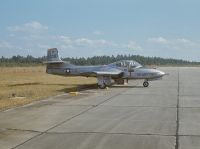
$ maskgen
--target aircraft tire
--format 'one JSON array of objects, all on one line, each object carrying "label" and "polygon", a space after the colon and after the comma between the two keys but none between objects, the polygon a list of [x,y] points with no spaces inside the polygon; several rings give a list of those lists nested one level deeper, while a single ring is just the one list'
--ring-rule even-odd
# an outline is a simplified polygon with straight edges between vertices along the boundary
[{"label": "aircraft tire", "polygon": [[106,88],[106,84],[104,83],[100,85],[97,86],[101,89],[105,89]]},{"label": "aircraft tire", "polygon": [[144,81],[143,85],[144,87],[148,87],[149,86],[149,82],[148,81]]}]

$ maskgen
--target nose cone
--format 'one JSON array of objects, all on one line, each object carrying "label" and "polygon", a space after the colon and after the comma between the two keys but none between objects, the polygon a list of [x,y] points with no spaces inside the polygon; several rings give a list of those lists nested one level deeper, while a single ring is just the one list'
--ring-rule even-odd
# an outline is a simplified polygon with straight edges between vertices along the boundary
[{"label": "nose cone", "polygon": [[165,74],[166,73],[162,71],[158,71],[158,73],[160,76],[164,76]]}]

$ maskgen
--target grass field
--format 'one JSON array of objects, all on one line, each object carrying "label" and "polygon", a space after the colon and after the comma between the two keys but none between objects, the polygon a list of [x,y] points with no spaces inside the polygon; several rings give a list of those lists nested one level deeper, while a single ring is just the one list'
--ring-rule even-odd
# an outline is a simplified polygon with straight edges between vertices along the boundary
[{"label": "grass field", "polygon": [[91,85],[93,85],[97,82],[95,78],[75,77],[66,77],[50,75],[45,73],[45,67],[13,67],[8,68],[4,67],[0,69],[0,111],[3,110],[13,107],[26,104],[31,102],[34,101],[44,99],[48,97],[67,92],[71,91],[75,91],[80,88]]}]

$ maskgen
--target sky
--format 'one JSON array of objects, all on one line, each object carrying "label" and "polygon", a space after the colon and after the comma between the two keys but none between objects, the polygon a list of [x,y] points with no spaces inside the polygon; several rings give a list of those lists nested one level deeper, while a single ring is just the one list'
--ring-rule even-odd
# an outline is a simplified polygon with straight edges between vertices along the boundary
[{"label": "sky", "polygon": [[61,57],[90,57],[96,55],[106,55],[129,54],[147,56],[154,56],[166,58],[171,58],[182,59],[192,61],[200,61],[200,0],[1,0],[0,5],[0,56],[10,57],[14,55],[20,55],[24,56],[29,55],[40,57],[46,55],[47,48],[58,48]]}]

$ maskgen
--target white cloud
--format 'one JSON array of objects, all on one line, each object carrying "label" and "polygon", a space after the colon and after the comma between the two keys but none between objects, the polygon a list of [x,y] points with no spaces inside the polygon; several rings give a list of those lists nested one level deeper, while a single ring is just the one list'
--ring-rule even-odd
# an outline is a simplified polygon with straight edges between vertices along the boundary
[{"label": "white cloud", "polygon": [[66,36],[60,35],[62,36],[58,36],[58,40],[59,39],[64,42],[64,43],[68,45],[72,44],[72,42],[73,42],[71,38]]},{"label": "white cloud", "polygon": [[39,22],[35,21],[31,21],[31,22],[26,23],[19,26],[9,26],[8,29],[9,31],[14,32],[19,32],[30,33],[34,34],[35,33],[40,33],[45,31],[48,30],[48,27],[44,25],[43,25]]},{"label": "white cloud", "polygon": [[93,44],[93,40],[92,40],[85,38],[80,38],[75,40],[75,44],[79,46],[92,46]]},{"label": "white cloud", "polygon": [[37,46],[41,49],[47,49],[51,48],[51,46],[44,44],[38,44]]},{"label": "white cloud", "polygon": [[148,41],[152,44],[154,45],[157,44],[163,45],[170,48],[179,49],[184,49],[184,47],[195,47],[200,46],[200,44],[198,42],[194,41],[184,38],[171,39],[167,39],[163,37],[153,37],[155,38],[150,38],[146,41]]},{"label": "white cloud", "polygon": [[11,43],[10,43],[6,41],[2,40],[1,42],[0,40],[0,48],[12,48],[12,47]]},{"label": "white cloud", "polygon": [[104,33],[100,31],[96,30],[98,31],[94,31],[93,34],[100,36],[100,35],[104,35]]},{"label": "white cloud", "polygon": [[103,39],[93,40],[94,39],[82,38],[77,38],[79,39],[75,39],[74,44],[74,46],[86,46],[94,48],[106,47],[111,45],[111,42],[107,41]]},{"label": "white cloud", "polygon": [[148,41],[154,43],[163,44],[167,44],[168,42],[168,40],[163,37],[152,37],[154,38],[149,38]]},{"label": "white cloud", "polygon": [[[40,56],[46,53],[46,49],[54,47],[58,48],[62,52],[63,57],[68,56],[84,56],[103,55],[132,54],[136,54],[148,56],[155,56],[168,57],[181,58],[193,57],[188,59],[196,58],[198,54],[194,54],[195,56],[192,56],[192,53],[197,53],[198,49],[200,49],[200,41],[191,40],[186,38],[167,38],[159,36],[146,39],[147,42],[143,42],[139,45],[133,40],[122,42],[116,42],[111,40],[107,40],[100,38],[94,37],[96,38],[80,37],[74,37],[65,35],[37,34],[48,30],[48,27],[41,24],[41,23],[34,21],[18,26],[13,26],[8,28],[10,32],[8,33],[10,40],[6,40],[0,41],[0,48],[4,50],[3,56],[9,50],[19,54],[21,53],[25,55],[29,54],[35,56]],[[97,35],[102,35],[102,33],[98,31],[93,33]],[[17,34],[18,32],[27,33],[29,34]],[[20,46],[22,48],[16,48]]]},{"label": "white cloud", "polygon": [[[82,48],[95,49],[95,50],[104,48],[105,49],[113,48],[117,48],[118,46],[119,45],[112,41],[108,41],[104,39],[94,39],[83,37],[75,38],[63,35],[58,35],[56,36],[52,36],[49,38],[47,39],[49,40],[51,45],[55,45],[52,47],[60,47],[64,49],[78,49]],[[54,42],[51,42],[52,41]]]},{"label": "white cloud", "polygon": [[198,44],[199,43],[196,43],[188,39],[182,38],[180,38],[176,40],[178,42],[176,43],[184,44],[190,46],[194,46]]},{"label": "white cloud", "polygon": [[128,49],[137,50],[141,50],[142,48],[138,45],[137,45],[135,41],[129,41],[128,45],[127,43],[127,47]]}]

